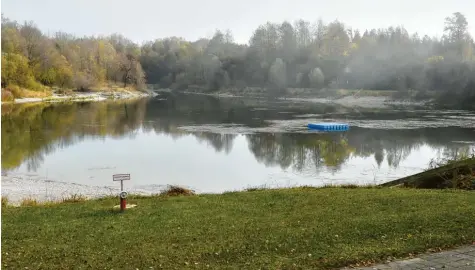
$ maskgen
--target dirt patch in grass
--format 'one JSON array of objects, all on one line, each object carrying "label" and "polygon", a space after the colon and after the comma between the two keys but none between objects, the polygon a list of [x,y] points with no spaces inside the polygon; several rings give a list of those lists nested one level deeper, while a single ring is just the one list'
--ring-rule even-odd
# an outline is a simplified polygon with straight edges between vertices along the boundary
[{"label": "dirt patch in grass", "polygon": [[188,196],[195,195],[195,193],[193,190],[178,186],[174,185],[170,185],[164,190],[160,193],[160,195],[165,196]]}]

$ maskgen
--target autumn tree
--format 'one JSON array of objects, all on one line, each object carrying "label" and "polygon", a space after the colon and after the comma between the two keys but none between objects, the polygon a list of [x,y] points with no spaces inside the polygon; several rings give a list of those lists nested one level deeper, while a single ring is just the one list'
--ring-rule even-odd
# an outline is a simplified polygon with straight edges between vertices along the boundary
[{"label": "autumn tree", "polygon": [[126,54],[120,54],[118,62],[118,76],[120,77],[124,87],[127,87],[127,83],[142,87],[144,83],[144,73],[138,60],[132,53],[128,53]]},{"label": "autumn tree", "polygon": [[31,22],[25,22],[20,28],[20,34],[23,38],[25,43],[25,49],[26,57],[28,58],[30,66],[34,65],[40,52],[39,50],[43,37],[41,32],[34,23],[30,21]]}]

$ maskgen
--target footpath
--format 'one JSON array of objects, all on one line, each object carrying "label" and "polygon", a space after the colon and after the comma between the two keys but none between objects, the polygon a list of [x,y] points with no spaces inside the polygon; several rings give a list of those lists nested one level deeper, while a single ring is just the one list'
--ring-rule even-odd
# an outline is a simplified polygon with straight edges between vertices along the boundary
[{"label": "footpath", "polygon": [[351,268],[347,267],[341,269],[344,270],[354,269],[363,270],[388,270],[392,269],[409,270],[436,270],[441,269],[448,270],[452,269],[459,270],[475,270],[475,245],[471,245],[452,250],[436,253],[425,254],[415,258],[396,261],[385,264],[380,264],[372,266],[359,268]]}]

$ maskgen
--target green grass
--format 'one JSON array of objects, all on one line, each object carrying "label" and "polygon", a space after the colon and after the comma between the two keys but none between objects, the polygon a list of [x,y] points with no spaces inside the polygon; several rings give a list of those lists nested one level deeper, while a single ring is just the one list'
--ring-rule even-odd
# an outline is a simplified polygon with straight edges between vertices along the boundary
[{"label": "green grass", "polygon": [[216,195],[135,197],[127,202],[139,205],[122,213],[113,211],[112,207],[118,203],[118,198],[106,198],[98,200],[31,207],[3,207],[2,212],[2,269],[117,269],[330,269],[360,262],[372,262],[424,251],[433,248],[443,248],[470,243],[475,239],[475,194],[467,191],[439,190],[423,190],[392,188],[303,188],[272,190],[258,190],[251,192],[232,192]]}]

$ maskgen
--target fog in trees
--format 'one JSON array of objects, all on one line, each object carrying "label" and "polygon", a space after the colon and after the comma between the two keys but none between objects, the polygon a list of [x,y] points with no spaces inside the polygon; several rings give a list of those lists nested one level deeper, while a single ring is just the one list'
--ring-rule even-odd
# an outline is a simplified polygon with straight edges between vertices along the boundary
[{"label": "fog in trees", "polygon": [[468,32],[469,23],[462,13],[456,12],[446,18],[441,39],[408,32],[404,27],[398,26],[381,29],[355,29],[338,21],[325,22],[319,19],[313,22],[303,20],[265,23],[256,27],[247,45],[235,43],[231,30],[217,30],[212,37],[191,41],[178,37],[161,38],[138,45],[120,34],[92,37],[77,37],[61,32],[47,37],[33,22],[18,23],[2,16],[2,86],[15,85],[36,91],[43,86],[53,86],[83,90],[99,84],[111,81],[144,89],[145,83],[158,87],[180,90],[195,89],[201,91],[240,91],[244,89],[265,88],[270,93],[281,94],[283,90],[291,88],[306,88],[315,91],[334,88],[384,90],[396,90],[404,93],[415,90],[421,93],[429,92],[438,94],[444,102],[456,104],[462,107],[475,103],[475,60],[474,41]]}]

